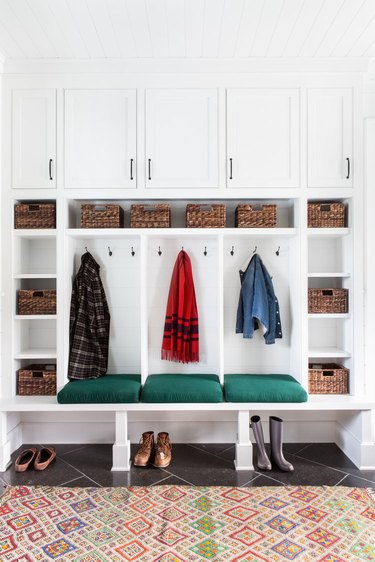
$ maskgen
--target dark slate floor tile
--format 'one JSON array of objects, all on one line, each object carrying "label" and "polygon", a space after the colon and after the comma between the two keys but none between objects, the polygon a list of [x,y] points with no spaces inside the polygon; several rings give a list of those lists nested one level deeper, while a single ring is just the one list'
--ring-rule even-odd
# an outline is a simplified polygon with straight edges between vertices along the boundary
[{"label": "dark slate floor tile", "polygon": [[161,485],[167,485],[182,486],[186,486],[191,484],[174,475],[171,475],[166,478],[158,481],[151,485],[154,485],[152,486]]},{"label": "dark slate floor tile", "polygon": [[261,473],[263,474],[258,474],[255,479],[245,486],[261,487],[270,486],[281,486],[285,485],[284,483],[276,479],[276,477],[267,476],[265,473]]},{"label": "dark slate floor tile", "polygon": [[70,487],[68,488],[75,487],[79,488],[86,487],[98,487],[98,483],[97,483],[85,476],[81,476],[81,477],[61,484],[62,487]]},{"label": "dark slate floor tile", "polygon": [[251,480],[254,476],[254,471],[236,471],[232,462],[197,448],[187,445],[175,445],[173,449],[172,461],[167,470],[182,479],[195,485],[210,486],[218,485],[225,486],[240,486]]},{"label": "dark slate floor tile", "polygon": [[[55,448],[58,455],[58,456],[62,457],[66,454],[68,453],[82,451],[84,455],[84,449],[91,445],[87,444],[57,444],[52,446],[56,447]],[[47,444],[43,446],[48,446],[48,444]]]},{"label": "dark slate floor tile", "polygon": [[330,486],[335,485],[340,481],[343,476],[343,472],[321,465],[317,465],[299,457],[289,454],[285,454],[285,458],[294,465],[294,472],[283,472],[273,464],[272,470],[264,474],[287,485],[305,485],[316,486],[325,485]]},{"label": "dark slate floor tile", "polygon": [[9,485],[48,485],[46,486],[60,485],[65,482],[82,476],[82,473],[65,463],[59,456],[43,471],[37,471],[31,468],[24,472],[15,472],[15,461],[22,450],[30,447],[30,445],[24,445],[11,455],[12,464],[6,472],[0,473],[1,478]]},{"label": "dark slate floor tile", "polygon": [[314,443],[299,452],[293,453],[305,459],[317,462],[333,468],[337,468],[346,472],[346,469],[356,469],[355,465],[352,462],[341,450],[335,443]]},{"label": "dark slate floor tile", "polygon": [[342,486],[355,487],[365,488],[369,488],[375,491],[375,483],[368,480],[364,478],[355,476],[351,474],[347,475],[347,477],[346,475],[338,485]]}]

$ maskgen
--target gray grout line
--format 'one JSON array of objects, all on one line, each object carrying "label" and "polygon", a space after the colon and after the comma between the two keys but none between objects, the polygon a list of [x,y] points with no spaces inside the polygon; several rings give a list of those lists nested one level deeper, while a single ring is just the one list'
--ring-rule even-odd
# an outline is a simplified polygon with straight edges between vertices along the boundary
[{"label": "gray grout line", "polygon": [[307,449],[311,446],[311,443],[310,443],[306,445],[297,451],[293,453],[289,453],[287,454],[292,454],[297,455],[301,453],[303,451]]},{"label": "gray grout line", "polygon": [[280,485],[285,486],[288,485],[280,481],[275,478],[272,477],[267,474],[266,476],[266,474],[262,472],[263,473],[256,473],[260,476],[262,476],[278,483]]},{"label": "gray grout line", "polygon": [[249,481],[244,484],[243,484],[239,487],[245,487],[250,483],[254,482],[256,480],[260,477],[260,474],[258,474],[253,478],[249,480]]},{"label": "gray grout line", "polygon": [[195,486],[196,485],[192,483],[179,476],[178,475],[164,469],[165,471],[166,472],[171,476],[177,477],[178,478],[184,482],[185,482],[189,485],[191,486]]},{"label": "gray grout line", "polygon": [[57,486],[59,487],[63,487],[77,480],[79,480],[83,477],[81,476],[79,476],[77,477],[62,483]]},{"label": "gray grout line", "polygon": [[341,478],[335,485],[335,486],[339,486],[348,476],[348,474],[347,474]]}]

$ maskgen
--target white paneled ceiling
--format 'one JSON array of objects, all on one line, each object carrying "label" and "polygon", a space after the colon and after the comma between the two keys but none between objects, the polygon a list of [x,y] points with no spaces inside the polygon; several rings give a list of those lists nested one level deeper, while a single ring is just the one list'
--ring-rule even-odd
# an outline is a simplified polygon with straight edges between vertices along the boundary
[{"label": "white paneled ceiling", "polygon": [[272,58],[370,58],[375,57],[375,0],[0,0],[0,52],[4,59],[148,59],[189,58],[242,59],[263,57]]}]

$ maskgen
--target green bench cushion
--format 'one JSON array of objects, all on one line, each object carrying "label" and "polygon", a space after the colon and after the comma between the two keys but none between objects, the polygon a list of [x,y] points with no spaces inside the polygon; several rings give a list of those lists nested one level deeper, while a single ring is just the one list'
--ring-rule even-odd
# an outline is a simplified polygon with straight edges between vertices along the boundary
[{"label": "green bench cushion", "polygon": [[210,403],[223,402],[223,395],[219,379],[217,375],[207,374],[158,374],[148,376],[143,388],[141,396],[141,401],[147,403]]},{"label": "green bench cushion", "polygon": [[141,386],[141,375],[112,375],[108,374],[96,379],[78,380],[73,380],[69,382],[61,389],[57,395],[57,401],[61,404],[73,404],[86,403],[90,404],[97,403],[134,403],[139,401]]},{"label": "green bench cushion", "polygon": [[290,375],[278,374],[269,374],[265,375],[253,374],[228,374],[224,376],[224,392],[225,400],[229,402],[295,403],[307,401],[308,397],[307,393],[297,380]]}]

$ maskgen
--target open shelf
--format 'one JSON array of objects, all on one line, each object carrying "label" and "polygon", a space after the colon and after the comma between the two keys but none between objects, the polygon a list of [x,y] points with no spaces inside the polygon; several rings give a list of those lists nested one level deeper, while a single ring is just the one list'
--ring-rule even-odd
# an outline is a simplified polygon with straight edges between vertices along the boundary
[{"label": "open shelf", "polygon": [[49,348],[33,348],[31,349],[26,349],[14,354],[14,358],[17,359],[53,359],[57,358],[57,350]]},{"label": "open shelf", "polygon": [[351,358],[351,353],[337,347],[315,347],[308,350],[308,354],[309,358]]}]

